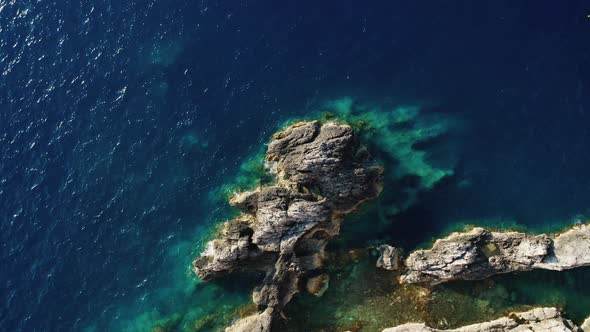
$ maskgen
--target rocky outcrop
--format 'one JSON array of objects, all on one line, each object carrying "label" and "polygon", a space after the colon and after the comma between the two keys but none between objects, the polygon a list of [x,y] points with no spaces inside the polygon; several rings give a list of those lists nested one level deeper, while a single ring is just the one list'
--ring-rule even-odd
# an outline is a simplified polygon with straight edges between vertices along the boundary
[{"label": "rocky outcrop", "polygon": [[406,271],[400,278],[401,282],[437,284],[456,279],[469,280],[484,279],[496,274],[521,271],[529,271],[534,269],[563,270],[590,265],[590,225],[579,225],[553,238],[546,235],[532,235],[516,232],[492,232],[482,228],[476,228],[464,233],[454,233],[443,239],[437,240],[431,249],[414,251],[405,261]]},{"label": "rocky outcrop", "polygon": [[269,308],[264,311],[260,313],[254,314],[239,320],[235,323],[227,328],[226,327],[226,332],[269,332],[271,328],[272,324],[273,316],[273,308]]},{"label": "rocky outcrop", "polygon": [[396,271],[399,269],[400,265],[401,255],[400,251],[396,248],[389,245],[384,244],[376,248],[380,254],[380,255],[376,263],[377,268],[382,268],[387,270]]},{"label": "rocky outcrop", "polygon": [[541,263],[551,250],[551,241],[546,235],[534,236],[515,232],[503,233],[491,232],[482,228],[475,228],[467,233],[454,233],[443,239],[437,240],[431,250],[419,250],[414,252],[406,259],[405,263],[407,270],[405,274],[401,276],[401,281],[410,283],[423,282],[434,284],[456,279],[465,279],[469,280],[486,278],[495,274],[516,271],[524,271],[533,269],[534,265]]},{"label": "rocky outcrop", "polygon": [[316,121],[295,124],[274,135],[268,147],[266,160],[272,173],[276,175],[276,184],[239,194],[231,198],[230,203],[242,211],[240,216],[224,224],[218,238],[209,242],[204,252],[193,263],[195,273],[204,281],[239,270],[258,270],[264,273],[264,281],[253,291],[253,299],[260,310],[259,314],[237,321],[228,331],[267,331],[277,322],[283,308],[298,291],[306,289],[318,296],[324,292],[329,281],[322,271],[326,257],[325,248],[327,241],[338,234],[343,216],[351,212],[363,201],[377,196],[381,190],[380,183],[381,168],[371,163],[365,148],[356,141],[353,130],[350,126],[332,123],[322,124]]},{"label": "rocky outcrop", "polygon": [[569,320],[565,319],[557,309],[553,308],[537,308],[526,312],[513,313],[508,316],[488,322],[475,324],[454,329],[445,330],[441,330],[429,327],[422,323],[414,323],[406,324],[392,328],[387,328],[382,332],[437,332],[441,331],[464,332],[493,332],[516,331],[534,331],[543,332],[547,331],[560,332],[566,332],[583,331]]}]

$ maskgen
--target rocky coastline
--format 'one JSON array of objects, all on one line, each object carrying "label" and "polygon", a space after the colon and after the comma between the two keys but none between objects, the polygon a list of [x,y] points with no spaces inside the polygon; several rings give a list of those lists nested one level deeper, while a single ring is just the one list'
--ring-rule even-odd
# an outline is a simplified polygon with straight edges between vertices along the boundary
[{"label": "rocky coastline", "polygon": [[[194,271],[199,278],[206,281],[240,271],[259,271],[261,278],[251,295],[257,312],[232,323],[225,331],[274,331],[282,329],[288,322],[283,311],[296,293],[306,292],[320,298],[330,286],[327,264],[330,256],[326,249],[327,242],[339,235],[344,216],[353,212],[364,202],[378,196],[382,190],[382,168],[373,161],[350,125],[333,122],[305,121],[291,125],[272,136],[265,157],[266,167],[275,181],[250,191],[235,193],[228,201],[241,212],[237,217],[222,224],[216,239],[207,243],[206,248],[193,263]],[[413,251],[404,259],[402,250],[389,245],[372,247],[379,255],[376,264],[378,268],[393,271],[392,280],[396,278],[403,284],[417,284],[426,289],[439,284],[455,280],[482,280],[498,274],[529,271],[537,269],[559,271],[590,265],[590,226],[582,224],[556,235],[534,235],[518,232],[499,232],[477,227],[465,232],[454,233],[436,241],[430,249]],[[449,330],[463,332],[524,330],[529,331],[582,331],[590,325],[589,321],[578,327],[554,308],[538,308],[527,311],[515,313],[503,318]],[[421,331],[443,331],[420,323],[410,323],[386,329],[383,332]]]}]

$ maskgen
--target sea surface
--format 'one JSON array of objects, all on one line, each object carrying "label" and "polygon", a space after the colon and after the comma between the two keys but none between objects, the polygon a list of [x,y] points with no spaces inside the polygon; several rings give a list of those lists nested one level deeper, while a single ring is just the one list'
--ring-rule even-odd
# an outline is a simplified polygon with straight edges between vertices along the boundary
[{"label": "sea surface", "polygon": [[[460,124],[443,156],[453,160],[452,173],[418,196],[414,204],[395,216],[384,214],[387,221],[378,234],[361,231],[374,229],[370,224],[384,215],[378,207],[360,214],[342,246],[361,247],[379,238],[410,250],[462,224],[479,224],[536,231],[556,230],[590,218],[590,4],[586,1],[450,1],[446,0],[408,1],[134,0],[0,0],[0,299],[0,331],[148,331],[157,326],[173,331],[213,330],[230,323],[238,310],[250,301],[249,291],[254,281],[244,277],[211,284],[200,283],[189,268],[215,223],[232,215],[220,188],[240,181],[240,174],[284,121],[312,116],[327,102],[344,98],[375,105],[420,107],[422,114],[437,118],[453,118]],[[573,293],[588,294],[578,284],[543,275],[561,301]],[[579,316],[590,313],[590,299],[575,307]]]}]

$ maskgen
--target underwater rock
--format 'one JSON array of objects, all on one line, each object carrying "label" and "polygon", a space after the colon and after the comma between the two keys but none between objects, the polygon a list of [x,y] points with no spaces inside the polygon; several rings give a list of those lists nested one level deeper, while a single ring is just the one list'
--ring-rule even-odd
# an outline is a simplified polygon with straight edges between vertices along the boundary
[{"label": "underwater rock", "polygon": [[582,331],[584,331],[589,332],[590,330],[590,317],[589,317],[585,319],[585,320],[580,327]]},{"label": "underwater rock", "polygon": [[377,268],[382,268],[387,270],[396,271],[399,269],[401,254],[397,248],[385,244],[378,247],[377,250],[381,253],[376,263]]},{"label": "underwater rock", "polygon": [[[343,216],[351,212],[364,201],[377,196],[381,190],[380,180],[382,169],[369,161],[366,153],[357,153],[365,149],[357,142],[352,128],[347,125],[328,123],[321,125],[317,120],[295,124],[274,135],[268,147],[266,160],[276,178],[277,183],[233,196],[229,203],[243,211],[237,218],[224,224],[218,238],[209,242],[204,251],[193,263],[195,273],[204,281],[240,270],[260,270],[266,275],[253,292],[253,300],[262,313],[239,320],[230,331],[267,331],[281,315],[282,310],[295,294],[305,287],[301,281],[311,275],[320,275],[326,255],[325,248],[328,241],[339,233]],[[318,291],[328,283],[324,280]]]},{"label": "underwater rock", "polygon": [[447,237],[436,241],[431,249],[414,251],[405,261],[406,271],[400,278],[401,282],[410,283],[428,283],[433,285],[457,279],[468,280],[475,280],[484,279],[496,274],[541,269],[560,271],[590,265],[590,225],[579,225],[553,238],[544,234],[538,235],[532,235],[516,232],[491,232],[482,228],[476,228],[464,233],[453,233]]},{"label": "underwater rock", "polygon": [[463,332],[478,332],[511,331],[553,331],[557,332],[582,331],[571,321],[564,318],[556,308],[536,308],[529,311],[516,313],[512,313],[508,316],[488,322],[480,323],[449,330],[441,330],[429,327],[422,323],[411,323],[385,329],[381,332],[436,332],[440,331]]},{"label": "underwater rock", "polygon": [[306,284],[306,290],[311,294],[316,295],[314,296],[321,297],[326,292],[329,286],[329,275],[327,274],[323,274],[321,275],[309,278]]}]

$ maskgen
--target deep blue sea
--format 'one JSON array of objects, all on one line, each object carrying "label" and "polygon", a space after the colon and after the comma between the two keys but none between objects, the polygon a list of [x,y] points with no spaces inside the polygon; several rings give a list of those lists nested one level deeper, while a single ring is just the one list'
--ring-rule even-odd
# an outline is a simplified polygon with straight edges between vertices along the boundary
[{"label": "deep blue sea", "polygon": [[189,269],[210,224],[228,217],[228,207],[211,198],[211,192],[237,175],[241,162],[256,153],[283,121],[308,115],[321,102],[347,96],[370,102],[429,105],[424,111],[461,118],[464,126],[454,175],[429,192],[389,229],[387,237],[410,246],[440,233],[455,221],[492,219],[513,220],[519,224],[538,229],[580,221],[590,216],[590,4],[586,1],[448,1],[392,1],[149,0],[0,0],[0,299],[0,331],[139,331],[161,316],[190,306],[194,316],[215,312],[221,303],[248,301],[248,294],[237,288],[202,286]]}]

